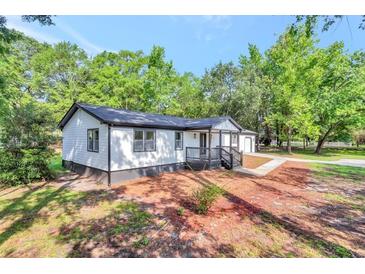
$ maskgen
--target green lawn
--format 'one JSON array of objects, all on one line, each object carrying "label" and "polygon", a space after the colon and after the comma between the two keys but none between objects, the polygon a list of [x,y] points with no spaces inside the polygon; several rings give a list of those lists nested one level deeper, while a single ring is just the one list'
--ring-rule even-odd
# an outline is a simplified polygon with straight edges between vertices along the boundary
[{"label": "green lawn", "polygon": [[[105,190],[84,192],[73,191],[63,187],[58,188],[44,184],[38,184],[31,187],[21,186],[0,190],[0,257],[90,257],[86,247],[74,251],[73,246],[81,247],[82,243],[87,241],[94,242],[107,242],[107,238],[111,235],[124,235],[122,241],[127,245],[137,248],[147,244],[144,234],[144,229],[152,223],[152,215],[140,209],[136,203],[113,199],[110,193]],[[79,250],[83,250],[82,255]]]},{"label": "green lawn", "polygon": [[323,164],[313,163],[310,165],[314,176],[315,176],[321,179],[335,179],[333,178],[339,179],[353,183],[356,183],[363,184],[365,179],[365,168],[357,167],[346,166],[336,165],[329,165]]},{"label": "green lawn", "polygon": [[[363,193],[365,193],[365,168],[335,165],[331,165],[312,163],[310,165],[312,171],[312,175],[315,180],[316,181],[324,186],[327,190],[323,195],[326,200],[330,202],[334,206],[340,206],[348,209],[346,213],[348,218],[353,219],[364,214],[365,212],[365,198]],[[353,214],[352,210],[358,211],[357,213]]]},{"label": "green lawn", "polygon": [[358,149],[354,148],[323,148],[320,154],[318,155],[314,153],[314,149],[293,149],[293,153],[289,154],[284,150],[269,150],[267,151],[263,150],[262,153],[296,158],[316,160],[326,160],[328,161],[344,159],[365,159],[365,149],[361,148]]},{"label": "green lawn", "polygon": [[51,171],[54,176],[59,176],[59,175],[64,173],[68,171],[68,170],[62,167],[62,157],[60,154],[56,154],[55,156],[51,158],[48,165]]}]

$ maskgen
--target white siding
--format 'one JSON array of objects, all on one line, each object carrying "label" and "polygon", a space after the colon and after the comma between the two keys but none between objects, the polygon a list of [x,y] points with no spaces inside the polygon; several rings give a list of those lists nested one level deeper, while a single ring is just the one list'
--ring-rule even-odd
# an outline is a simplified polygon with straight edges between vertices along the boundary
[{"label": "white siding", "polygon": [[[133,142],[134,128],[126,127],[111,127],[111,171],[120,170],[152,166],[185,162],[185,147],[199,147],[200,143],[199,132],[193,132],[185,131],[183,139],[183,150],[175,150],[175,130],[170,130],[156,129],[156,151],[150,152],[133,152]],[[65,160],[92,167],[108,171],[108,126],[104,124],[82,110],[78,110],[67,123],[63,129],[63,141],[62,158]],[[99,128],[99,152],[91,152],[87,151],[87,129],[91,128]],[[255,146],[255,136],[249,135],[240,135],[240,150],[245,152],[245,138],[252,138],[252,152],[254,152]],[[238,130],[229,120],[220,124],[215,128],[226,130]],[[219,134],[212,133],[212,147],[219,146]],[[222,134],[222,146],[229,146],[229,134]]]},{"label": "white siding", "polygon": [[152,166],[177,163],[185,162],[185,146],[197,146],[199,141],[198,136],[195,140],[192,132],[184,132],[184,150],[175,150],[175,130],[170,130],[156,129],[156,151],[148,152],[133,152],[133,139],[134,129],[127,127],[113,127],[111,130],[111,171],[120,170]]},{"label": "white siding", "polygon": [[[193,132],[185,131],[184,134],[184,148],[187,147],[199,147],[200,145],[200,133],[198,132]],[[195,133],[195,137],[194,139],[194,135]]]},{"label": "white siding", "polygon": [[226,130],[236,131],[240,130],[231,122],[232,121],[226,120],[217,125],[213,127],[213,129]]},{"label": "white siding", "polygon": [[[240,145],[239,146],[241,152],[255,152],[255,136],[253,135],[245,135],[241,134],[239,138]],[[249,143],[250,142],[244,141],[247,139],[251,139],[251,148],[248,147]]]},{"label": "white siding", "polygon": [[[230,146],[230,134],[228,133],[222,133],[222,146]],[[213,133],[212,138],[212,147],[220,146],[219,145],[219,133]],[[231,134],[236,134],[234,133],[233,133]]]},{"label": "white siding", "polygon": [[[206,132],[191,132],[187,131],[185,132],[184,133],[184,138],[188,139],[187,140],[187,141],[188,142],[184,143],[184,147],[186,143],[187,148],[188,147],[199,147],[200,145],[200,134],[202,133],[207,135],[207,142],[206,146],[208,147],[208,133]],[[217,133],[212,133],[211,148],[219,146],[219,134]],[[224,135],[226,134],[222,134],[222,142],[224,146]],[[194,140],[194,133],[196,134],[196,138]],[[229,144],[229,133],[228,135],[228,146]]]},{"label": "white siding", "polygon": [[[107,126],[82,110],[78,109],[76,112],[64,127],[62,133],[63,138],[62,155],[62,159],[84,165],[104,170],[108,170],[108,130]],[[99,152],[91,152],[87,151],[87,129],[91,128],[99,128]]]}]

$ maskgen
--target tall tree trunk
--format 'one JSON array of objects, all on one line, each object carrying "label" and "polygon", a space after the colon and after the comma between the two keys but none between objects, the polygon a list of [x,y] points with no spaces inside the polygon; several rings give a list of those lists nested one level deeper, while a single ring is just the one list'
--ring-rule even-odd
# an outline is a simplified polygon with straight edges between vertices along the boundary
[{"label": "tall tree trunk", "polygon": [[291,129],[289,126],[287,137],[288,137],[287,144],[287,150],[290,155],[292,153],[291,146]]},{"label": "tall tree trunk", "polygon": [[325,141],[331,131],[332,131],[333,127],[331,126],[328,130],[323,136],[319,138],[316,149],[315,148],[315,152],[316,154],[320,154],[320,152]]},{"label": "tall tree trunk", "polygon": [[303,138],[303,148],[305,151],[306,147],[306,140],[307,139]]}]

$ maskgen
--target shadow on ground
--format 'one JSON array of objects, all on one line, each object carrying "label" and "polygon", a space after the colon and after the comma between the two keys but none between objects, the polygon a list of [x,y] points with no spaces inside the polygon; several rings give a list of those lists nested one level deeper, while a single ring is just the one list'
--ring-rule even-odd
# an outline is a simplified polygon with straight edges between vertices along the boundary
[{"label": "shadow on ground", "polygon": [[[195,172],[186,171],[138,180],[129,184],[116,186],[111,189],[101,189],[82,191],[74,191],[74,184],[79,182],[77,177],[71,180],[63,182],[57,187],[44,184],[31,188],[18,197],[8,200],[8,204],[0,211],[0,223],[6,227],[0,234],[0,246],[10,239],[32,227],[35,222],[42,222],[46,225],[54,218],[68,217],[68,222],[59,222],[55,235],[55,244],[66,248],[63,256],[68,257],[309,257],[364,257],[364,219],[352,217],[346,224],[334,220],[347,218],[351,209],[358,213],[359,209],[343,202],[320,200],[322,194],[315,189],[319,184],[308,178],[308,170],[298,164],[292,165],[286,164],[277,171],[263,178],[258,178],[223,171]],[[225,194],[218,199],[207,215],[195,214],[191,194],[194,189],[216,184],[225,189]],[[352,193],[357,197],[363,195],[365,190],[362,184]],[[89,216],[84,211],[100,208],[98,215]],[[18,254],[16,250],[5,255],[14,257]],[[100,210],[108,203],[108,209]],[[336,191],[342,188],[337,185]]]}]

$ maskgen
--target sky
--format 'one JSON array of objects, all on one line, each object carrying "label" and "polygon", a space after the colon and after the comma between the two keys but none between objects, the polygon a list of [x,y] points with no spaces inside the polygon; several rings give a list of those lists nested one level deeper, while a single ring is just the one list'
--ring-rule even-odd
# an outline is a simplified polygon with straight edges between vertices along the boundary
[{"label": "sky", "polygon": [[[8,27],[16,29],[42,42],[55,43],[62,41],[69,41],[77,44],[92,57],[105,50],[110,51],[129,50],[133,51],[142,50],[148,54],[153,45],[158,45],[165,48],[167,59],[172,61],[178,73],[192,72],[198,76],[202,75],[205,71],[221,61],[226,62],[232,61],[237,63],[240,55],[248,54],[248,43],[256,44],[262,53],[272,46],[284,30],[295,21],[295,17],[291,16],[56,16],[54,19],[56,26],[41,26],[36,23],[23,23],[20,16],[7,16],[8,22]],[[343,41],[347,50],[351,52],[360,49],[364,49],[365,41],[365,31],[359,30],[360,17],[348,16],[342,22],[338,23],[326,33],[318,32],[319,46],[325,47],[336,41]]]}]

